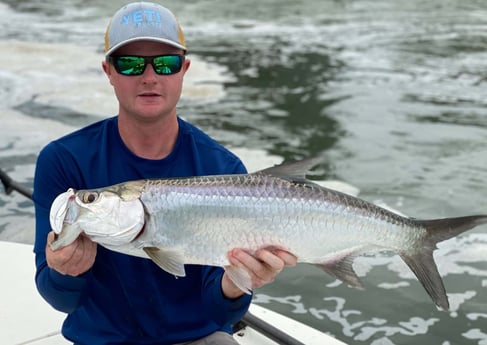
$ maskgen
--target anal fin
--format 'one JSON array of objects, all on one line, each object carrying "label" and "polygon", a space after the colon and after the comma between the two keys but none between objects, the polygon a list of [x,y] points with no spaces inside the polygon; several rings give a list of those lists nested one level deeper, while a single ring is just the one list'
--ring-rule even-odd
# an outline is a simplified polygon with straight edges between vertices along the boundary
[{"label": "anal fin", "polygon": [[353,268],[353,262],[354,258],[359,254],[356,253],[348,253],[343,255],[338,258],[320,263],[315,265],[319,267],[327,273],[335,277],[349,286],[362,290],[364,290],[364,287],[360,279],[356,273]]}]

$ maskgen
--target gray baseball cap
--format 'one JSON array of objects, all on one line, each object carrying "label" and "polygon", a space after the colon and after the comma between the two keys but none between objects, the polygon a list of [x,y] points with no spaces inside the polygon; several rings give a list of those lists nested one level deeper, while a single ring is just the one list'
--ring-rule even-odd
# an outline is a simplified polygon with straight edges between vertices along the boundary
[{"label": "gray baseball cap", "polygon": [[164,43],[181,49],[187,51],[186,45],[183,33],[177,19],[171,11],[164,7],[158,4],[147,2],[134,2],[124,6],[115,13],[108,26],[105,35],[105,53],[107,57],[123,45],[136,41],[146,40]]}]

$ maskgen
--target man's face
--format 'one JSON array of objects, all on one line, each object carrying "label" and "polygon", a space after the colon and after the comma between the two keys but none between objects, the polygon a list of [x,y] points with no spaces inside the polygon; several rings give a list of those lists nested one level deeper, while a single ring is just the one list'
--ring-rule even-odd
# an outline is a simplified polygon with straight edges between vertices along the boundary
[{"label": "man's face", "polygon": [[[134,117],[143,121],[151,121],[176,114],[176,105],[180,97],[184,75],[189,66],[189,59],[184,61],[180,72],[169,75],[158,75],[150,64],[146,66],[145,70],[141,75],[135,76],[128,76],[120,74],[115,70],[114,66],[106,62],[103,63],[103,67],[115,92],[120,105],[120,116],[127,116]],[[133,42],[123,46],[115,51],[111,56],[122,55],[151,56],[174,54],[182,54],[181,50],[177,48],[157,42],[145,41]]]}]

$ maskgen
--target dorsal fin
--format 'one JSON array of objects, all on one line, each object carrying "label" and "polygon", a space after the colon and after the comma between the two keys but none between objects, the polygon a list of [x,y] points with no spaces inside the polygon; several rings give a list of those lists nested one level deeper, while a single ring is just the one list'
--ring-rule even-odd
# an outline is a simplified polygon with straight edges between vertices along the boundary
[{"label": "dorsal fin", "polygon": [[304,179],[307,173],[322,160],[322,156],[315,156],[300,160],[288,162],[285,162],[281,164],[255,172],[254,174],[258,174],[269,175],[279,177],[291,177],[300,179]]},{"label": "dorsal fin", "polygon": [[252,174],[267,175],[272,176],[280,178],[296,183],[318,186],[318,185],[309,180],[307,180],[305,176],[307,175],[312,168],[319,164],[322,160],[322,156],[315,156],[296,161],[287,162],[268,168],[255,172]]}]

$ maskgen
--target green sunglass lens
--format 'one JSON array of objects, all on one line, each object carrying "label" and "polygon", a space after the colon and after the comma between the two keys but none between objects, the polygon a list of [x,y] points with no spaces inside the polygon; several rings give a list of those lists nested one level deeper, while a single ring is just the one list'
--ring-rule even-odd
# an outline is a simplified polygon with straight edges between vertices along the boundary
[{"label": "green sunglass lens", "polygon": [[135,75],[143,73],[143,72],[145,65],[144,57],[126,56],[124,57],[119,57],[116,62],[117,64],[118,70],[121,74],[128,75]]},{"label": "green sunglass lens", "polygon": [[179,72],[182,66],[182,60],[181,56],[175,55],[169,55],[167,56],[161,56],[153,58],[153,65],[157,74],[164,74],[162,75],[173,74]]}]

